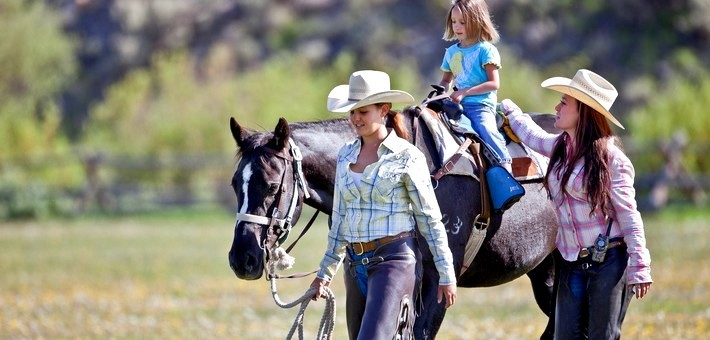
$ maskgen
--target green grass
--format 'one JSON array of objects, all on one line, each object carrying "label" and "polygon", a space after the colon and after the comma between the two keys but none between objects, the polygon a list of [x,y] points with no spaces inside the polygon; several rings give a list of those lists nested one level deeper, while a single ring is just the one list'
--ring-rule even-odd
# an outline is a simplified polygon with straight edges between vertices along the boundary
[{"label": "green grass", "polygon": [[[0,224],[0,338],[209,338],[278,339],[286,337],[298,309],[282,310],[274,304],[266,280],[244,281],[236,279],[227,265],[227,252],[232,242],[233,214],[221,212],[172,211],[166,214],[114,219],[100,218]],[[710,335],[710,250],[706,245],[710,232],[710,214],[701,209],[674,209],[652,216],[645,216],[647,239],[652,254],[654,283],[648,298],[632,302],[623,330],[624,338],[665,339],[669,338],[702,339]],[[546,320],[534,303],[527,278],[522,278],[494,288],[460,289],[458,302],[448,313],[439,335],[440,339],[536,339],[544,328]],[[320,259],[325,243],[325,218],[321,218],[294,251],[297,261],[295,271],[313,270]],[[278,281],[279,293],[283,301],[292,301],[304,293],[312,278]],[[344,290],[340,274],[333,286],[337,299],[336,339],[346,338],[344,310]],[[323,308],[323,302],[311,302],[306,314],[305,338],[314,338]]]}]

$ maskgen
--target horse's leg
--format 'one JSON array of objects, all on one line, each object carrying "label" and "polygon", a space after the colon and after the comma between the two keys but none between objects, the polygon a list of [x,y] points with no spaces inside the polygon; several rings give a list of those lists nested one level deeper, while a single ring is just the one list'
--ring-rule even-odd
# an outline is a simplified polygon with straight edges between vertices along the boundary
[{"label": "horse's leg", "polygon": [[550,254],[537,266],[527,273],[531,283],[535,299],[539,307],[548,317],[548,323],[540,339],[553,339],[554,335],[556,292],[555,280],[557,277],[555,270],[553,254]]}]

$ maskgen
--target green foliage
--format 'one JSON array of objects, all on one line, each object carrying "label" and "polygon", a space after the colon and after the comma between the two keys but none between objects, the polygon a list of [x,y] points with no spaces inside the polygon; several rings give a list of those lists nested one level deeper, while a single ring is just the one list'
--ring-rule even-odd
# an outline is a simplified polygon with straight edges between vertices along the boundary
[{"label": "green foliage", "polygon": [[[288,56],[273,58],[257,70],[227,77],[229,65],[220,55],[224,50],[216,49],[197,76],[192,59],[184,51],[157,55],[150,68],[134,71],[109,90],[104,101],[93,109],[81,146],[85,153],[109,155],[108,164],[100,175],[102,183],[131,183],[130,185],[148,185],[174,191],[170,195],[190,200],[204,191],[214,192],[213,183],[220,182],[227,184],[236,146],[228,126],[229,116],[234,116],[242,126],[253,129],[271,130],[280,116],[292,122],[322,119],[334,117],[325,110],[325,101],[330,88],[348,79],[352,58],[345,56],[337,61],[331,72],[314,72],[305,60]],[[219,162],[221,171],[211,171]],[[203,163],[204,157],[212,157]]]},{"label": "green foliage", "polygon": [[[705,153],[695,151],[710,147],[710,121],[707,117],[707,107],[710,107],[710,81],[707,77],[707,73],[696,74],[699,80],[685,79],[677,79],[659,89],[658,94],[651,99],[647,106],[635,110],[631,113],[629,124],[630,136],[634,144],[640,148],[655,149],[658,140],[668,141],[677,133],[684,134],[690,142],[688,150],[684,156],[684,164],[693,171],[701,172],[706,174],[710,173],[710,160],[704,157]],[[654,169],[660,167],[663,161],[660,152],[645,152],[639,155],[639,162],[652,165]]]},{"label": "green foliage", "polygon": [[512,53],[505,49],[501,49],[501,54],[503,57],[503,66],[500,71],[501,83],[500,89],[498,92],[498,100],[501,101],[507,98],[512,100],[522,109],[527,112],[554,113],[554,107],[559,99],[559,95],[555,92],[543,88],[539,85],[545,78],[535,66],[519,58]]},{"label": "green foliage", "polygon": [[39,1],[6,0],[0,6],[0,31],[2,35],[0,42],[0,71],[0,219],[18,217],[33,217],[46,215],[58,206],[56,199],[58,189],[70,185],[77,185],[81,180],[81,169],[78,159],[73,156],[69,143],[61,131],[60,114],[55,102],[61,89],[71,80],[75,71],[71,41],[62,34],[60,17]]}]

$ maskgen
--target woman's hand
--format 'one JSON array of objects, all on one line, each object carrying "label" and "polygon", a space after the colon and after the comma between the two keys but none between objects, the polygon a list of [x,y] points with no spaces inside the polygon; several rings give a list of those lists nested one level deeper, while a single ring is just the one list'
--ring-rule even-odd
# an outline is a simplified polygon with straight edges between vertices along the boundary
[{"label": "woman's hand", "polygon": [[635,294],[636,298],[639,299],[644,297],[648,292],[652,283],[648,282],[647,283],[643,283],[629,284],[628,287],[631,293]]},{"label": "woman's hand", "polygon": [[514,112],[518,112],[522,113],[522,111],[512,100],[508,99],[504,99],[503,101],[498,104],[497,110],[503,112],[505,116],[507,116]]},{"label": "woman's hand", "polygon": [[313,301],[317,301],[320,298],[326,298],[327,296],[325,289],[325,287],[329,286],[330,282],[324,280],[316,277],[313,281],[310,286],[311,288],[315,288],[317,290],[315,295],[312,298]]},{"label": "woman's hand", "polygon": [[437,299],[437,303],[441,302],[443,297],[445,303],[445,307],[448,308],[454,304],[456,299],[457,293],[457,288],[455,284],[451,284],[449,285],[439,285],[438,290]]}]

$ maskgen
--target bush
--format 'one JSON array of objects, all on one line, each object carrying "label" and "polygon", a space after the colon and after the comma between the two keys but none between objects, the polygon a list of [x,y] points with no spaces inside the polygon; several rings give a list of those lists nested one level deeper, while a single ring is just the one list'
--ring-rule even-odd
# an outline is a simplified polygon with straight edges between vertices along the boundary
[{"label": "bush", "polygon": [[36,217],[58,212],[53,198],[62,188],[81,184],[81,167],[61,129],[61,117],[56,102],[61,90],[75,74],[76,66],[73,59],[73,44],[62,32],[60,17],[39,1],[6,0],[0,6],[0,66],[0,112],[0,178],[2,197],[0,201],[0,219],[19,217]]},{"label": "bush", "polygon": [[707,118],[706,108],[710,106],[710,81],[707,77],[699,76],[699,80],[687,79],[676,79],[658,91],[658,95],[654,96],[647,105],[632,112],[629,123],[630,137],[633,143],[641,151],[636,157],[640,167],[650,172],[662,166],[664,161],[658,144],[669,140],[677,133],[684,134],[689,142],[689,147],[684,155],[684,165],[693,172],[710,174],[710,161],[704,156],[710,146],[710,122]]}]

